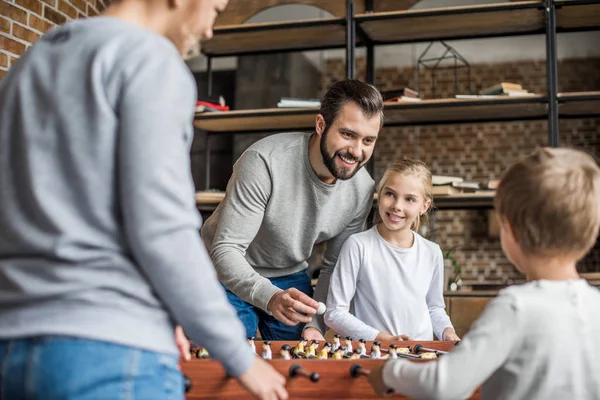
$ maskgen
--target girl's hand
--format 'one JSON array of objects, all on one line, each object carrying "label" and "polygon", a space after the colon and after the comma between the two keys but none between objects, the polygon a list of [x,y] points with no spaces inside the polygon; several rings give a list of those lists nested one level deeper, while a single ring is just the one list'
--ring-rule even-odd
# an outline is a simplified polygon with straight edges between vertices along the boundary
[{"label": "girl's hand", "polygon": [[405,334],[401,334],[403,335],[394,336],[389,340],[391,341],[413,341],[415,340],[411,337]]},{"label": "girl's hand", "polygon": [[449,327],[450,328],[446,328],[443,332],[442,339],[444,341],[455,341],[453,342],[459,341],[461,340],[455,332],[454,329]]}]

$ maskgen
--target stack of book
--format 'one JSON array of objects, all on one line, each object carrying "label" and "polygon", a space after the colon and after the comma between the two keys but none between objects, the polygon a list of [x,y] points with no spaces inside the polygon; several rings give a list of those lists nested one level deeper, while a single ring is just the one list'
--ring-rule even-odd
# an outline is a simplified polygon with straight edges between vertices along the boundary
[{"label": "stack of book", "polygon": [[498,180],[490,180],[486,185],[476,181],[469,181],[460,177],[440,175],[432,175],[433,191],[433,196],[445,196],[467,194],[480,195],[482,196],[489,195],[493,196],[498,183]]},{"label": "stack of book", "polygon": [[525,89],[520,84],[508,82],[501,82],[499,83],[484,89],[480,91],[480,93],[476,95],[456,95],[456,98],[462,99],[477,98],[486,98],[511,97],[527,97],[534,96],[537,94],[529,92]]},{"label": "stack of book", "polygon": [[404,87],[404,88],[386,91],[381,92],[384,102],[402,102],[404,101],[415,102],[422,101],[419,97],[419,93],[412,89]]},{"label": "stack of book", "polygon": [[223,97],[219,95],[219,98],[201,98],[197,100],[196,105],[196,113],[211,112],[216,112],[229,111],[229,106],[226,105]]},{"label": "stack of book", "polygon": [[308,99],[296,98],[282,97],[277,104],[277,108],[318,108],[321,104],[320,100],[316,99]]}]

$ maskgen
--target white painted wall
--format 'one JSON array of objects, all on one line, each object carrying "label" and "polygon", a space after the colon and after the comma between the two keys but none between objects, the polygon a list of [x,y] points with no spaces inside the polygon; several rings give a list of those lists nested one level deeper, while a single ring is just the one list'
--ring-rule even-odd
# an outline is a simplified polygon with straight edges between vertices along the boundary
[{"label": "white painted wall", "polygon": [[[545,35],[533,35],[471,40],[447,41],[471,64],[526,60],[535,60],[546,59]],[[600,31],[559,34],[557,46],[559,59],[600,57]],[[399,67],[415,65],[418,57],[425,49],[428,43],[377,46],[375,52],[375,63],[378,68],[385,67]],[[248,22],[267,22],[274,21],[312,19],[330,17],[329,13],[314,7],[302,5],[284,5],[265,10],[251,18]],[[499,3],[507,0],[422,0],[411,9],[423,9],[454,6]],[[335,58],[345,59],[345,50],[327,50],[323,51],[304,52],[308,59],[321,69],[326,59]],[[213,69],[236,69],[236,57],[213,58]],[[188,64],[193,71],[204,71],[206,67],[206,61],[204,55],[188,61]],[[356,56],[364,56],[364,49],[358,48],[356,52]],[[427,54],[436,55],[435,51]]]}]

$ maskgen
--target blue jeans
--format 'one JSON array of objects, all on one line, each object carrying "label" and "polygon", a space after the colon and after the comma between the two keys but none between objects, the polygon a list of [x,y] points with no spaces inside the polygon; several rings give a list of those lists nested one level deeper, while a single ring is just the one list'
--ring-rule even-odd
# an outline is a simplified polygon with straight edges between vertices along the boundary
[{"label": "blue jeans", "polygon": [[[225,287],[227,296],[230,302],[235,308],[240,319],[245,327],[247,336],[254,337],[258,328],[264,340],[299,340],[305,324],[301,323],[294,326],[289,326],[271,316],[262,310],[244,301],[234,294]],[[295,288],[312,297],[313,291],[311,280],[305,271],[301,271],[290,275],[276,278],[269,278],[272,284],[283,290],[291,288]]]},{"label": "blue jeans", "polygon": [[179,369],[179,358],[175,355],[158,353],[105,342],[57,336],[43,336],[43,337],[9,340],[0,340],[0,399],[5,400],[36,399],[53,400],[141,399],[145,400],[184,399],[184,389],[183,376]]}]

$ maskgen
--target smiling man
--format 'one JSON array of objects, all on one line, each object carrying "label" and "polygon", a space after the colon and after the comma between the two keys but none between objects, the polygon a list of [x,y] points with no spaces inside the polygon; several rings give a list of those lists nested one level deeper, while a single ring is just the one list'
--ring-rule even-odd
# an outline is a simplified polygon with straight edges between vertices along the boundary
[{"label": "smiling man", "polygon": [[[350,235],[363,230],[372,204],[374,182],[363,167],[371,156],[383,121],[383,103],[381,95],[374,86],[355,80],[346,80],[335,83],[325,95],[316,122],[315,134],[283,133],[260,140],[245,151],[236,163],[223,201],[202,228],[202,236],[209,250],[220,280],[226,288],[229,300],[237,310],[249,336],[253,336],[258,328],[263,338],[269,340],[322,339],[326,328],[322,318],[315,316],[319,301],[325,302],[330,278],[342,245]],[[325,241],[327,245],[319,281],[314,294],[306,268],[314,245]]]}]

